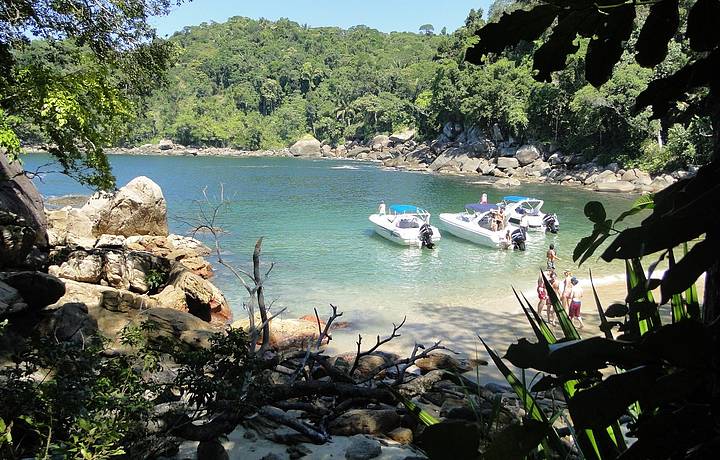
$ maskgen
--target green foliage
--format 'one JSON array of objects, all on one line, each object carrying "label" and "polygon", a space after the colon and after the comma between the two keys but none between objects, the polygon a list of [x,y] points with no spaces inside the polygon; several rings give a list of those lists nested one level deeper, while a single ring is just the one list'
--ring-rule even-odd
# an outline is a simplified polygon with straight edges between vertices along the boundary
[{"label": "green foliage", "polygon": [[158,289],[164,285],[167,280],[168,274],[160,270],[152,269],[147,271],[145,275],[145,281],[150,291],[157,292]]}]

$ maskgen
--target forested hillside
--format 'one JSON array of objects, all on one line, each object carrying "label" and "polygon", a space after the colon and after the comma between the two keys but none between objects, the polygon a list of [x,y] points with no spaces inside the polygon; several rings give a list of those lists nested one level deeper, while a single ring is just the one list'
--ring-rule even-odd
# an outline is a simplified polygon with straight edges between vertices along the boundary
[{"label": "forested hillside", "polygon": [[[167,76],[167,84],[149,99],[144,118],[139,118],[120,141],[124,145],[137,145],[167,137],[183,145],[260,149],[285,147],[307,134],[334,145],[349,139],[366,140],[379,133],[388,133],[408,127],[416,128],[426,141],[437,137],[447,122],[456,122],[493,141],[551,143],[567,153],[654,170],[704,162],[709,154],[710,122],[698,117],[686,127],[650,120],[647,112],[633,114],[631,104],[655,74],[667,74],[683,65],[691,52],[679,35],[671,42],[668,61],[654,70],[639,67],[631,54],[626,52],[611,80],[598,90],[585,81],[582,70],[587,43],[581,39],[565,70],[553,76],[551,81],[541,84],[532,79],[532,53],[548,36],[535,43],[524,43],[477,66],[463,61],[464,51],[474,41],[473,32],[485,23],[482,11],[470,10],[464,26],[452,33],[435,33],[424,24],[420,33],[382,33],[361,25],[347,30],[336,28],[309,28],[288,20],[272,21],[234,17],[224,23],[188,27],[169,38],[176,48],[176,63]],[[496,20],[503,10],[517,8],[518,2],[500,0],[491,7],[489,20]],[[635,42],[644,18],[639,16],[630,45]]]}]

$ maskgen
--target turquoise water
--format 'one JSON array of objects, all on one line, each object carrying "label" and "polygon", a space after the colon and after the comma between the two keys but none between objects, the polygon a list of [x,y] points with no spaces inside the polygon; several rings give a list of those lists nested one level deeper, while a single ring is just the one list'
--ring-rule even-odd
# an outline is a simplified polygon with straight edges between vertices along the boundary
[{"label": "turquoise water", "polygon": [[[418,315],[437,307],[486,308],[513,295],[510,286],[533,293],[539,267],[544,266],[548,243],[554,243],[562,260],[558,268],[573,267],[570,256],[577,241],[592,230],[582,213],[583,205],[592,198],[603,201],[611,218],[627,208],[633,198],[626,196],[598,194],[579,189],[540,184],[503,189],[477,184],[477,179],[387,170],[374,164],[350,161],[304,160],[285,158],[258,158],[110,156],[119,186],[139,175],[146,175],[161,185],[168,203],[171,232],[186,233],[189,228],[183,221],[192,214],[205,187],[209,196],[218,196],[221,183],[228,203],[220,223],[226,233],[220,240],[227,262],[247,268],[256,238],[264,236],[263,261],[276,263],[267,286],[268,299],[275,300],[274,308],[287,307],[290,318],[309,314],[314,306],[323,312],[331,302],[346,312],[343,319],[370,327],[386,319],[399,320],[406,314]],[[376,210],[378,202],[418,204],[433,213],[461,211],[465,203],[476,202],[484,191],[492,202],[509,193],[536,196],[545,199],[544,210],[558,213],[562,228],[558,235],[531,234],[527,252],[500,251],[469,244],[446,233],[434,251],[398,246],[374,234],[367,216]],[[46,174],[36,184],[46,197],[89,192],[60,174]],[[218,267],[215,283],[226,293],[237,315],[241,313],[245,293],[227,272]],[[601,278],[621,271],[619,267],[592,261],[594,275]],[[46,155],[34,154],[23,158],[28,170],[48,162]],[[443,229],[436,217],[432,222]]]}]

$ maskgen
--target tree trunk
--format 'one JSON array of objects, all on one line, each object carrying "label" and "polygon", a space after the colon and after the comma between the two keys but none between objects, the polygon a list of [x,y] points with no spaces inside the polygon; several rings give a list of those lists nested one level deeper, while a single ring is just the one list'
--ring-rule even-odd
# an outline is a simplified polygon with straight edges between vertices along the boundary
[{"label": "tree trunk", "polygon": [[[706,273],[703,306],[703,319],[706,325],[720,317],[720,258],[716,258],[715,262],[709,268]],[[713,134],[713,154],[710,162],[716,163],[720,162],[720,98],[716,94],[712,112],[710,116],[712,124]],[[711,239],[720,239],[720,228],[717,226],[706,233],[706,238]]]},{"label": "tree trunk", "polygon": [[260,350],[261,354],[266,351],[270,343],[270,327],[267,314],[262,284],[263,280],[260,268],[260,259],[261,247],[263,238],[261,237],[256,243],[253,254],[253,274],[255,285],[259,286],[256,293],[261,320],[263,323],[263,336]]}]

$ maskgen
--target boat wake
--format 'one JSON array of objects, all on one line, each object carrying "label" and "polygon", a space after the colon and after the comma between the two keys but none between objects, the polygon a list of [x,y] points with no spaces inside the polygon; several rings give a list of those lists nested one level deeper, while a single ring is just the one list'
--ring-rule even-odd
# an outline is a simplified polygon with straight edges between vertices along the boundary
[{"label": "boat wake", "polygon": [[360,168],[356,166],[347,165],[344,165],[340,166],[334,166],[329,169],[340,170],[359,170]]}]

